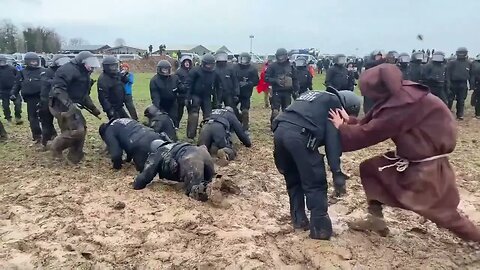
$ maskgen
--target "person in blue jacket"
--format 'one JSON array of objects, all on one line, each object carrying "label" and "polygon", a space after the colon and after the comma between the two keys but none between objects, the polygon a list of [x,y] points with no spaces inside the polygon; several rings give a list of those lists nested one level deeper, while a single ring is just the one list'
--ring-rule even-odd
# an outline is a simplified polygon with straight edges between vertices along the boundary
[{"label": "person in blue jacket", "polygon": [[126,63],[122,63],[121,66],[122,72],[121,70],[122,76],[126,76],[127,79],[125,85],[125,100],[124,102],[127,109],[129,113],[131,118],[135,120],[138,120],[138,118],[135,106],[133,100],[132,92],[132,88],[134,81],[134,77],[133,73],[129,72],[129,65]]}]

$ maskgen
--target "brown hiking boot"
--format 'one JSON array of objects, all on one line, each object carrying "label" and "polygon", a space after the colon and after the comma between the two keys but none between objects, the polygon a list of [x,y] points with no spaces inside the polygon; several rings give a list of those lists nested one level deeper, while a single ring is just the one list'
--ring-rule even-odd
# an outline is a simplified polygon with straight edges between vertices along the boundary
[{"label": "brown hiking boot", "polygon": [[220,149],[217,151],[218,165],[223,167],[228,165],[229,164],[228,155],[223,149]]},{"label": "brown hiking boot", "polygon": [[385,237],[389,234],[389,230],[386,223],[384,219],[380,217],[372,215],[373,214],[368,214],[365,220],[363,217],[349,222],[347,222],[348,226],[353,230],[360,231],[373,231],[379,234],[380,236]]}]

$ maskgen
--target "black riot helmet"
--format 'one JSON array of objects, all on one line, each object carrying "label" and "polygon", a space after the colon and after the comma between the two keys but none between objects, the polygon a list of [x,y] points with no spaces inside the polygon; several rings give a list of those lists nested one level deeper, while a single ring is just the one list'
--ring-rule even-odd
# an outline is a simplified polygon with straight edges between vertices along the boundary
[{"label": "black riot helmet", "polygon": [[217,51],[215,54],[215,61],[218,62],[227,62],[228,60],[228,54],[224,51]]},{"label": "black riot helmet", "polygon": [[250,64],[251,60],[251,55],[248,53],[244,52],[239,55],[238,63],[239,65],[243,65],[246,66]]},{"label": "black riot helmet", "polygon": [[339,54],[335,55],[333,59],[333,63],[336,65],[344,66],[345,65],[347,61],[347,57],[343,54]]},{"label": "black riot helmet", "polygon": [[398,61],[399,53],[396,51],[389,51],[386,56],[386,59],[387,63],[394,64]]},{"label": "black riot helmet", "polygon": [[340,90],[342,91],[338,91],[338,92],[342,105],[347,113],[352,116],[358,116],[359,112],[360,112],[361,102],[361,98],[352,91],[348,90]]},{"label": "black riot helmet", "polygon": [[282,63],[286,62],[288,59],[288,53],[286,49],[284,48],[280,48],[276,51],[275,55],[277,62]]},{"label": "black riot helmet", "polygon": [[298,67],[306,67],[307,65],[307,59],[304,57],[297,57],[295,60],[295,66]]},{"label": "black riot helmet", "polygon": [[2,54],[0,54],[0,67],[8,65],[7,64],[7,60],[8,60],[6,56]]},{"label": "black riot helmet", "polygon": [[432,56],[431,60],[434,62],[441,62],[441,63],[445,62],[445,55],[444,53],[440,51],[437,51],[433,53]]},{"label": "black riot helmet", "polygon": [[210,72],[214,70],[215,68],[215,57],[211,54],[205,54],[202,58],[202,69],[206,71],[210,71]]},{"label": "black riot helmet", "polygon": [[76,55],[74,60],[77,65],[83,65],[89,72],[93,71],[94,68],[98,68],[100,67],[100,63],[98,59],[95,55],[88,51],[81,51],[80,53]]},{"label": "black riot helmet", "polygon": [[181,68],[182,67],[186,69],[191,69],[193,65],[193,60],[191,56],[189,55],[182,55],[180,59]]},{"label": "black riot helmet", "polygon": [[61,54],[57,54],[52,58],[52,62],[51,66],[54,67],[59,67],[69,62],[70,62],[70,58],[65,55]]},{"label": "black riot helmet", "polygon": [[466,59],[468,54],[468,49],[465,47],[461,47],[457,49],[456,52],[457,59]]},{"label": "black riot helmet", "polygon": [[398,62],[401,64],[407,64],[409,63],[411,59],[408,53],[401,53],[398,58]]},{"label": "black riot helmet", "polygon": [[117,58],[113,56],[106,56],[103,60],[102,65],[104,73],[114,75],[118,73],[119,71],[119,62]]},{"label": "black riot helmet", "polygon": [[34,52],[29,52],[25,54],[24,58],[24,62],[27,67],[32,68],[39,68],[40,66],[40,57]]},{"label": "black riot helmet", "polygon": [[411,62],[420,63],[423,61],[424,57],[424,53],[420,51],[418,51],[413,53],[411,58]]},{"label": "black riot helmet", "polygon": [[144,116],[148,118],[149,119],[156,115],[156,114],[160,112],[158,108],[154,105],[153,104],[149,106],[145,109],[144,114]]},{"label": "black riot helmet", "polygon": [[162,76],[170,76],[171,74],[171,72],[172,66],[170,62],[166,60],[162,60],[158,62],[157,67],[157,74],[158,74]]}]

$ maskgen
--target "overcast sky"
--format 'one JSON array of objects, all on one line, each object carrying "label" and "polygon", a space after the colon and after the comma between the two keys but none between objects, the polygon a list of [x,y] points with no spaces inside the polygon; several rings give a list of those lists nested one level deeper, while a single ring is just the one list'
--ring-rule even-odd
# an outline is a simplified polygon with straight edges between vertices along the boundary
[{"label": "overcast sky", "polygon": [[[262,54],[274,52],[277,47],[296,48],[314,47],[325,53],[341,53],[362,55],[376,49],[404,51],[410,52],[414,48],[434,48],[450,53],[460,46],[467,46],[473,56],[480,52],[480,36],[478,32],[480,25],[480,0],[295,0],[115,0],[0,0],[0,19],[9,19],[17,25],[40,25],[54,28],[66,39],[80,37],[92,44],[106,44],[113,45],[114,40],[119,37],[126,40],[127,45],[144,48],[151,44],[156,48],[163,43],[169,48],[185,44],[225,45],[235,52],[248,51],[250,44],[249,35],[254,34],[253,51]],[[425,37],[423,42],[416,40],[417,33]]]}]

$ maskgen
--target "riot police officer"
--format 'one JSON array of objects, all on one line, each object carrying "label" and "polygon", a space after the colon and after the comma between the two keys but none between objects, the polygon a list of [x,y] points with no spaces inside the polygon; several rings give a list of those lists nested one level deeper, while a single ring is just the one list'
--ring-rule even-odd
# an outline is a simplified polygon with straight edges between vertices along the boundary
[{"label": "riot police officer", "polygon": [[164,133],[170,137],[173,141],[177,141],[177,137],[175,125],[173,121],[167,113],[159,110],[156,106],[152,104],[145,109],[144,114],[148,121],[145,125],[151,128],[156,132],[160,134],[160,133]]},{"label": "riot police officer", "polygon": [[281,109],[283,111],[290,105],[292,96],[294,93],[298,93],[299,89],[298,81],[295,75],[294,68],[289,61],[287,50],[283,48],[279,48],[276,52],[275,56],[277,61],[273,63],[267,68],[265,76],[265,81],[270,84],[272,88],[271,105],[272,110],[270,122],[272,123],[274,118],[277,116]]},{"label": "riot police officer", "polygon": [[150,93],[153,106],[154,105],[161,111],[166,112],[172,119],[176,123],[178,122],[177,117],[178,110],[177,97],[176,93],[178,89],[179,83],[178,77],[170,72],[172,67],[169,61],[165,60],[160,60],[157,65],[157,74],[154,75],[150,81]]},{"label": "riot police officer", "polygon": [[24,58],[26,68],[18,72],[15,83],[11,91],[10,100],[15,101],[18,97],[19,93],[21,93],[23,99],[27,104],[27,113],[33,140],[37,143],[41,143],[42,131],[39,120],[38,109],[38,105],[40,102],[40,96],[42,85],[41,76],[45,71],[44,67],[40,67],[40,58],[35,52],[27,52]]},{"label": "riot police officer", "polygon": [[54,118],[49,109],[49,101],[50,91],[52,87],[52,83],[56,72],[60,66],[70,62],[70,58],[64,55],[58,54],[52,58],[52,62],[49,68],[46,69],[45,73],[42,74],[42,87],[40,97],[40,102],[38,111],[41,124],[42,128],[42,145],[45,147],[48,141],[53,140],[57,135],[53,122]]},{"label": "riot police officer", "polygon": [[[7,57],[4,55],[0,55],[0,96],[2,103],[4,115],[6,120],[10,122],[12,118],[10,107],[10,94],[11,90],[14,85],[17,74],[17,69],[13,66],[8,64]],[[18,96],[14,103],[15,120],[16,124],[22,124],[23,122],[21,118],[22,110],[22,99]]]},{"label": "riot police officer", "polygon": [[117,58],[113,56],[106,56],[103,60],[102,64],[103,70],[102,74],[100,75],[97,83],[98,95],[98,99],[104,111],[107,115],[108,119],[130,118],[124,109],[125,96],[124,83],[128,81],[128,77],[121,75],[119,71],[119,62]]},{"label": "riot police officer", "polygon": [[397,51],[389,51],[386,56],[386,63],[395,64],[396,64],[398,60],[399,54]]},{"label": "riot police officer", "polygon": [[[247,131],[249,130],[249,112],[251,104],[251,97],[253,92],[253,88],[258,85],[259,80],[258,71],[256,67],[251,64],[251,57],[249,53],[244,52],[239,55],[238,63],[236,66],[236,75],[239,82],[240,94],[238,103],[240,104],[241,118],[240,117],[243,127],[243,129]],[[236,107],[239,105],[235,103]]]},{"label": "riot police officer", "polygon": [[399,56],[397,65],[401,71],[403,76],[404,81],[409,79],[409,66],[411,59],[408,53],[401,53]]},{"label": "riot police officer", "polygon": [[198,125],[200,108],[202,109],[203,119],[209,118],[212,110],[212,95],[215,101],[216,99],[214,89],[214,85],[218,85],[219,80],[214,71],[215,67],[215,57],[211,54],[206,54],[202,57],[201,66],[195,67],[190,71],[187,82],[188,92],[187,90],[187,95],[189,107],[189,112],[187,124],[187,136],[191,141],[196,135]]},{"label": "riot police officer", "polygon": [[420,51],[418,51],[413,53],[411,57],[411,61],[409,65],[409,72],[408,70],[409,77],[408,79],[413,82],[422,83],[423,74],[423,70],[422,62],[424,58],[424,53]]},{"label": "riot police officer", "polygon": [[[384,52],[381,50],[374,50],[367,58],[367,60],[365,64],[365,70],[367,70],[381,64],[385,63],[386,59],[384,57]],[[374,101],[365,96],[363,98],[363,110],[366,115],[374,105],[375,103]]]},{"label": "riot police officer", "polygon": [[[299,84],[299,91],[298,95],[302,94],[308,90],[313,90],[313,85],[312,83],[313,77],[307,68],[307,59],[303,57],[298,57],[295,61],[296,72],[296,76],[298,80]],[[296,96],[293,98],[295,99],[298,97]]]},{"label": "riot police officer", "polygon": [[219,79],[217,84],[215,85],[215,89],[217,98],[215,106],[218,108],[221,107],[222,102],[226,106],[236,108],[236,103],[238,102],[239,90],[239,86],[238,79],[235,73],[233,66],[227,63],[228,61],[228,54],[223,51],[218,51],[215,55],[216,65],[215,69],[215,73]]},{"label": "riot police officer", "polygon": [[92,73],[94,68],[99,68],[100,64],[97,57],[90,52],[84,50],[78,54],[69,62],[60,67],[56,72],[53,81],[53,86],[50,93],[50,111],[57,120],[62,133],[54,139],[51,146],[52,153],[55,158],[61,158],[63,150],[70,148],[66,158],[73,163],[79,163],[83,158],[84,154],[83,149],[86,133],[86,122],[79,107],[85,109],[95,116],[99,116],[100,112],[93,103],[89,95],[91,86],[90,74]]},{"label": "riot police officer", "polygon": [[[328,119],[329,111],[344,107],[348,114],[358,115],[360,108],[360,98],[350,91],[337,91],[331,88],[324,92],[310,91],[300,96],[297,100],[275,119],[273,126],[274,134],[274,157],[276,166],[280,173],[284,175],[289,196],[291,217],[294,229],[310,230],[310,237],[316,239],[329,240],[332,234],[332,225],[328,214],[327,183],[323,156],[318,151],[318,147],[324,145],[328,162],[333,174],[335,192],[335,196],[341,196],[346,193],[345,183],[346,177],[341,170],[340,157],[342,153],[342,149],[338,132]],[[305,196],[307,206],[311,213],[310,223],[305,212]]]},{"label": "riot police officer", "polygon": [[459,47],[456,52],[456,59],[448,63],[447,68],[447,86],[449,86],[449,96],[448,105],[451,110],[453,105],[453,101],[456,100],[456,115],[458,120],[463,120],[464,116],[464,109],[466,97],[467,97],[468,87],[467,83],[470,78],[470,69],[471,65],[468,59],[468,50],[464,47]]},{"label": "riot police officer", "polygon": [[348,72],[345,66],[346,64],[346,56],[342,54],[339,54],[334,57],[333,62],[334,64],[327,72],[325,80],[325,84],[327,87],[330,86],[336,89],[343,90],[349,89],[348,88]]},{"label": "riot police officer", "polygon": [[175,73],[177,75],[179,82],[177,92],[176,91],[177,97],[177,102],[178,108],[177,117],[177,121],[175,124],[178,129],[179,124],[183,116],[185,107],[187,100],[187,80],[189,72],[193,66],[193,58],[189,55],[182,55],[180,59],[180,66]]},{"label": "riot police officer", "polygon": [[223,166],[227,165],[229,161],[234,159],[236,155],[231,139],[231,132],[234,132],[242,143],[247,147],[251,147],[251,142],[247,133],[243,130],[242,125],[235,115],[234,110],[230,107],[225,107],[227,108],[213,110],[211,116],[204,121],[202,127],[199,137],[198,145],[205,145],[211,154],[216,154],[219,159],[219,163]]},{"label": "riot police officer", "polygon": [[478,54],[473,62],[472,61],[471,68],[471,73],[470,88],[474,90],[473,91],[471,105],[474,106],[475,110],[475,115],[477,119],[480,119],[480,54]]},{"label": "riot police officer", "polygon": [[430,89],[433,94],[441,99],[447,105],[448,103],[446,91],[446,74],[445,55],[442,51],[437,51],[432,54],[431,60],[424,68],[423,76],[423,80]]}]

